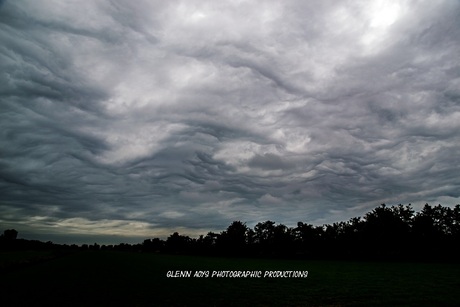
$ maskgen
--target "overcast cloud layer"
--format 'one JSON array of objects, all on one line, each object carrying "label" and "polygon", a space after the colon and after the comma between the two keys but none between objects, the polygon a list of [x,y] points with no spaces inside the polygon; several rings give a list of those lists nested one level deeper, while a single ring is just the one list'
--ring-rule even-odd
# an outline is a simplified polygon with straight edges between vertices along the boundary
[{"label": "overcast cloud layer", "polygon": [[449,205],[460,203],[460,2],[455,0],[399,1],[60,1],[0,1],[0,226],[19,230],[23,237],[78,242],[95,238],[101,242],[166,236],[174,231],[193,236],[223,230],[235,219],[251,225],[268,219],[293,227],[298,220],[315,224],[337,222],[361,215],[380,204],[413,204],[416,209],[425,203]]}]

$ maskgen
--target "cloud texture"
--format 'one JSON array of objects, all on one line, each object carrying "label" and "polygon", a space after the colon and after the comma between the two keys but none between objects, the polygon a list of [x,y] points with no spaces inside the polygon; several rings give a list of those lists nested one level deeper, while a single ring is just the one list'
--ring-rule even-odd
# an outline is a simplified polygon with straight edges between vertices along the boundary
[{"label": "cloud texture", "polygon": [[190,235],[222,230],[235,219],[251,225],[269,219],[289,225],[302,221],[321,224],[344,220],[362,214],[381,203],[422,205],[426,202],[450,205],[460,203],[460,2],[456,1],[173,1],[20,1],[1,1],[0,10],[0,222],[4,229],[13,227],[32,237],[62,236],[63,242],[74,236],[96,236],[101,242],[130,237],[135,239],[167,235],[177,230]]}]

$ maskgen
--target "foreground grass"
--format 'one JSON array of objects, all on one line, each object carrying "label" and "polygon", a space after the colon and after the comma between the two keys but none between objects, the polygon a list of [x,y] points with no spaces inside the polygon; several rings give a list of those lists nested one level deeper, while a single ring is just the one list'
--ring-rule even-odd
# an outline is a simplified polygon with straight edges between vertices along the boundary
[{"label": "foreground grass", "polygon": [[[219,258],[112,252],[80,252],[8,271],[1,275],[1,292],[2,306],[35,306],[39,305],[58,306],[247,306],[460,306],[459,282],[460,270],[459,264],[316,261],[256,259]],[[202,271],[225,270],[294,270],[309,271],[308,278],[167,278],[167,272],[177,270]]]},{"label": "foreground grass", "polygon": [[5,271],[12,270],[22,267],[38,263],[55,258],[56,258],[56,253],[49,251],[0,251],[0,272],[4,273]]}]

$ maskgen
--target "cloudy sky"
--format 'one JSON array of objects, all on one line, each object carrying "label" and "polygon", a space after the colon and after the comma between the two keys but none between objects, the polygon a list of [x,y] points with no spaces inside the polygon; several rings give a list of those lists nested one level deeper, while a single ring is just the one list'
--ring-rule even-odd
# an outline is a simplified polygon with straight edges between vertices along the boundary
[{"label": "cloudy sky", "polygon": [[102,243],[141,242],[144,238],[165,237],[175,231],[194,237],[212,231],[220,232],[236,219],[251,227],[267,219],[293,227],[299,221],[320,225],[360,216],[381,204],[412,204],[417,211],[424,203],[452,206],[460,202],[460,0],[394,1],[150,1],[100,0],[96,1],[0,0],[0,230],[15,228],[21,237],[64,243]]}]

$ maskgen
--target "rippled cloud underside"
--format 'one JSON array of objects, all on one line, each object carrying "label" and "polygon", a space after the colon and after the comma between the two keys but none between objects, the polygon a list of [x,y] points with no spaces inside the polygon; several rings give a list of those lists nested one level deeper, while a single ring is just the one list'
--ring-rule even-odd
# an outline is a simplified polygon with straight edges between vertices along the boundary
[{"label": "rippled cloud underside", "polygon": [[192,236],[225,229],[234,219],[251,225],[268,219],[291,226],[298,221],[320,224],[345,220],[361,215],[379,204],[411,203],[417,208],[426,203],[449,205],[460,203],[460,1],[189,1],[7,1],[0,2],[0,226],[17,229],[24,236],[66,242],[96,238],[101,242],[166,236],[175,230]]}]

